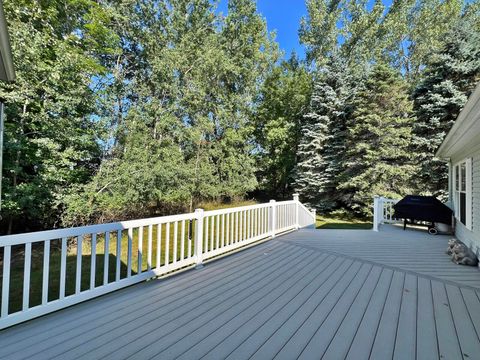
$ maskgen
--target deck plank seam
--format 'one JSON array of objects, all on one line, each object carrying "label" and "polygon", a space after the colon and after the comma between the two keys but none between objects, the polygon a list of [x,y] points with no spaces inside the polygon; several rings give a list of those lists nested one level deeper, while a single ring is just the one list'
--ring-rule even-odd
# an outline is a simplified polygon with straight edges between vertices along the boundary
[{"label": "deck plank seam", "polygon": [[459,292],[463,302],[464,307],[469,317],[470,321],[472,324],[475,332],[477,336],[478,341],[480,342],[480,335],[477,329],[478,328],[474,326],[474,321],[471,314],[470,310],[467,305],[463,292],[459,288]]},{"label": "deck plank seam", "polygon": [[[285,248],[285,251],[281,250],[281,259],[285,258],[289,258],[289,255],[287,250]],[[108,322],[106,322],[95,328],[95,330],[96,330],[101,327],[105,327],[106,326],[108,330],[108,325],[112,325]],[[264,262],[263,266],[276,261],[276,259],[270,259],[265,263]],[[250,273],[255,270],[252,268],[253,269],[248,269],[242,276],[242,277]],[[80,346],[84,344],[82,343],[72,348],[67,349],[66,351],[71,351],[71,350]],[[223,284],[215,284],[217,285],[213,288],[215,289],[219,289],[222,285]],[[136,320],[132,318],[132,320],[126,323],[121,324],[126,325]],[[177,299],[172,299],[172,301],[166,305],[173,304]],[[91,331],[91,329],[87,329],[81,334],[87,333]],[[102,333],[101,335],[109,334],[107,330],[106,332]],[[44,351],[48,350],[48,348],[47,348],[42,351]],[[146,314],[142,316],[145,316],[149,314]],[[60,341],[60,338],[56,340]],[[65,352],[63,352],[59,354],[63,354]],[[134,310],[137,311],[138,309]],[[163,313],[162,316],[164,315]],[[75,329],[70,329],[73,330]]]},{"label": "deck plank seam", "polygon": [[[82,318],[84,312],[90,314],[92,314],[90,310],[91,306],[103,301],[111,297],[115,298],[115,303],[106,305],[97,309],[96,312],[100,312],[104,310],[104,308],[110,308],[114,305],[121,305],[126,300],[130,300],[135,295],[136,287],[148,285],[151,285],[152,289],[148,289],[149,292],[155,292],[158,284],[148,284],[150,282],[141,282],[115,292],[106,294],[103,296],[89,300],[74,306],[83,312],[77,314],[77,318],[71,319],[70,321]],[[32,322],[27,322],[8,329],[3,329],[0,333],[1,334],[8,332],[9,337],[14,337],[16,332],[17,333],[21,332],[23,337],[25,337],[25,330],[30,330],[28,327],[31,326]],[[248,259],[246,264],[255,261],[255,258],[262,255],[256,254],[249,254],[245,253],[241,257],[239,255],[228,268],[233,270],[235,268],[234,264],[236,263],[245,264],[242,260],[244,256]],[[173,283],[173,276],[158,281],[164,280],[164,283],[160,286],[170,286],[166,290],[170,290],[175,291],[168,296],[172,296],[182,290],[178,288],[179,283]],[[66,311],[72,307],[70,307],[47,315],[55,320],[62,321],[59,325],[55,323],[56,327],[67,324],[69,321],[63,321],[62,311]],[[203,277],[205,279],[201,283],[208,281],[208,278],[198,272],[191,272],[192,278],[181,282],[187,283],[199,277]],[[222,272],[218,269],[214,269],[210,266],[211,271],[207,273],[218,273]],[[291,245],[285,244],[287,246],[280,249],[277,251],[287,251]],[[13,341],[3,345],[10,345],[16,343]],[[43,316],[33,320],[38,321],[43,318]],[[209,269],[209,267],[205,267],[202,272]],[[276,242],[271,245],[282,243]],[[171,282],[171,284],[167,284],[166,281]],[[147,292],[145,295],[150,295]],[[50,325],[52,325],[50,320]]]},{"label": "deck plank seam", "polygon": [[[258,350],[263,347],[264,344],[270,340],[279,329],[283,327],[287,321],[292,317],[290,316],[289,318],[285,319],[269,337],[267,337],[264,341],[250,357],[250,358],[253,357]],[[230,357],[237,349],[254,335],[254,333],[253,333],[248,337],[240,344],[227,355],[226,358]],[[353,265],[355,263],[353,260],[349,259],[350,263],[340,278],[341,280],[345,274]],[[299,308],[300,308],[315,294],[318,289],[312,293],[297,309],[294,313],[295,314],[297,313]],[[320,301],[321,303],[323,300],[330,292],[335,286],[335,284],[332,284],[330,288],[326,289],[327,291],[324,295]],[[339,269],[342,265],[340,262],[335,270],[335,271]],[[265,323],[261,325],[263,326]]]},{"label": "deck plank seam", "polygon": [[[441,281],[447,283],[460,287],[467,288],[471,289],[479,292],[480,288],[470,285],[455,281],[437,277],[428,274],[417,272],[416,271],[403,268],[382,263],[375,261],[357,257],[330,250],[319,249],[313,246],[306,245],[292,244],[293,246],[297,246],[311,249],[320,252],[328,253],[334,255],[345,258],[354,259],[352,260],[368,263],[390,269],[395,271],[399,271],[421,277],[427,278],[431,280]],[[461,264],[457,266],[462,266]]]},{"label": "deck plank seam", "polygon": [[[271,318],[269,318],[258,327],[256,331],[252,333],[234,348],[231,351],[226,357],[230,356],[238,348],[244,343],[251,338],[258,329],[262,328]],[[317,287],[317,290],[313,291],[311,295],[306,298],[300,305],[299,307],[303,306],[316,292],[318,289]],[[332,273],[336,271],[341,267],[342,263],[340,261],[333,270]],[[288,318],[278,327],[280,328],[289,318]],[[332,263],[338,258],[334,255],[330,255],[335,257],[334,261]],[[353,260],[352,262],[349,267],[353,264]]]},{"label": "deck plank seam", "polygon": [[[274,318],[277,314],[283,310],[303,292],[307,287],[311,285],[310,283],[307,283],[296,295],[289,300],[283,305],[274,313],[267,318],[261,323],[259,323],[255,330],[234,348],[231,352],[233,352],[239,347],[247,340],[257,331],[263,327],[267,322]],[[329,255],[333,257],[332,261],[329,262],[328,265],[323,268],[317,276],[321,276],[324,272],[328,272],[332,273],[336,271],[341,265],[341,263],[335,264],[336,268],[329,269],[335,262],[337,258],[332,255]],[[202,356],[201,359],[205,358],[209,354],[220,345],[226,339],[223,339],[213,347]],[[316,291],[312,289],[312,293],[307,299],[311,297]],[[239,326],[232,334],[240,329]]]},{"label": "deck plank seam", "polygon": [[[345,312],[342,318],[339,322],[331,338],[328,343],[325,347],[325,349],[320,358],[322,358],[332,342],[339,330],[341,326],[353,305],[357,299],[359,294],[372,272],[375,267],[376,266],[370,265],[370,269],[362,283],[359,287],[356,293],[348,307]],[[305,347],[302,351],[300,355],[303,353],[314,337],[317,334],[321,327],[321,324],[314,333],[309,341]],[[381,271],[376,281],[375,286],[372,291],[369,297],[369,302],[374,291],[378,284],[380,278],[381,272],[384,272],[382,268]],[[322,323],[323,323],[326,319]]]},{"label": "deck plank seam", "polygon": [[[403,280],[401,288],[401,292],[400,303],[398,307],[398,310],[396,322],[395,334],[393,342],[392,357],[393,358],[395,358],[395,354],[397,341],[398,330],[400,323],[400,321],[401,311],[404,299],[405,287],[406,275],[404,272],[403,276]],[[415,352],[416,354],[416,350],[415,348]]]},{"label": "deck plank seam", "polygon": [[[286,279],[284,277],[282,284],[293,279],[298,276],[298,271],[295,269],[302,268],[302,264],[298,263],[286,272],[286,274],[292,272]],[[176,344],[183,339],[178,339],[178,340],[161,349],[160,351],[150,356],[149,359],[155,358],[160,354],[167,350]],[[185,336],[189,335],[196,331],[205,325],[207,323],[202,323],[187,334]],[[237,304],[241,303],[251,298],[256,293],[251,293],[253,294],[247,296],[238,302]],[[219,313],[216,313],[216,316],[220,316],[232,309],[228,308]],[[311,256],[313,260],[315,257],[315,253],[312,253],[308,256]],[[226,323],[221,323],[220,327],[224,325]],[[228,319],[226,322],[230,321],[232,319]],[[182,325],[179,329],[183,327]],[[195,345],[199,342],[196,343]]]},{"label": "deck plank seam", "polygon": [[452,318],[453,328],[455,332],[459,348],[463,358],[464,357],[466,353],[465,353],[460,340],[458,331],[457,326],[453,312],[451,303],[453,302],[450,300],[449,293],[444,283],[443,285],[446,297],[448,302],[448,306],[451,318]]},{"label": "deck plank seam", "polygon": [[436,338],[437,352],[438,356],[440,356],[441,352],[440,346],[440,342],[438,330],[437,325],[437,320],[435,316],[435,301],[433,291],[433,286],[432,281],[433,280],[429,279],[429,283],[431,296],[432,304],[432,309],[434,317],[434,325]]},{"label": "deck plank seam", "polygon": [[[365,316],[370,305],[373,294],[377,291],[378,285],[382,276],[382,275],[385,271],[386,270],[391,270],[389,269],[383,269],[383,267],[381,273],[377,282],[377,284],[372,294],[368,304],[361,318],[352,338],[349,346],[346,352],[346,358],[348,358],[348,354],[350,353],[351,349],[360,328],[365,318]],[[385,300],[386,300],[391,284],[393,276],[393,272],[392,270],[391,275],[389,281],[389,288],[388,288],[385,296]],[[382,310],[383,312],[383,308],[385,301],[383,303]],[[378,327],[378,323],[376,329],[377,332]],[[371,352],[371,348],[369,354],[370,357]],[[376,332],[375,335],[376,337]]]},{"label": "deck plank seam", "polygon": [[[362,315],[360,319],[359,320],[358,324],[352,337],[349,345],[345,353],[348,355],[349,352],[354,340],[363,321],[369,305],[371,302],[380,282],[381,277],[385,270],[386,269],[380,268],[381,270],[379,274],[375,285],[369,297],[369,298]],[[338,329],[336,331],[334,337],[330,340],[329,344],[326,349],[327,352],[329,348],[337,333],[341,326],[341,324]],[[324,357],[325,353],[322,355],[322,359]],[[343,318],[342,323],[343,325],[344,320]]]},{"label": "deck plank seam", "polygon": [[[119,351],[121,348],[125,348],[128,345],[132,343],[143,339],[141,335],[136,334],[137,338],[128,339],[131,340],[127,343],[122,343],[122,346],[115,351]],[[273,275],[277,270],[278,270],[276,266],[274,269],[270,268],[266,274],[256,281],[264,280]],[[235,297],[239,293],[245,290],[243,289],[235,289],[237,290],[226,299],[224,301]],[[182,313],[175,318],[168,321],[167,323],[171,323],[177,320],[183,316]],[[303,252],[291,257],[295,259],[309,252]],[[147,323],[151,323],[158,320],[158,316],[154,319],[150,319]],[[185,324],[181,324],[177,326],[171,332],[175,331],[179,328]],[[199,316],[203,315],[207,313],[211,310],[207,309],[206,311],[202,312]],[[242,298],[238,299],[237,297],[238,302],[243,300]],[[245,298],[250,296],[248,294]],[[290,259],[288,256],[286,259]],[[280,266],[277,267],[280,268]]]},{"label": "deck plank seam", "polygon": [[[232,272],[228,275],[224,276],[219,270],[220,277],[221,275],[220,281],[225,280],[230,277],[238,277],[238,272],[235,268],[231,268]],[[160,285],[151,291],[152,293],[156,293],[155,297],[159,296],[163,296],[163,290]],[[279,250],[278,254],[279,254],[281,259],[288,256],[288,248]],[[246,263],[241,263],[244,268],[245,273],[250,273],[255,270],[248,267],[250,260]],[[122,310],[129,307],[130,304],[123,303],[119,305],[126,305],[118,309],[110,311],[110,315],[114,313]],[[163,299],[167,299],[173,297],[182,290],[176,289],[175,293],[171,294]],[[177,301],[179,299],[173,298],[170,302],[166,302],[165,307]],[[132,295],[131,302],[135,302],[135,294],[130,294]],[[148,298],[144,301],[151,302],[152,296],[148,296]],[[191,290],[187,295],[195,294],[195,290]],[[47,340],[57,335],[52,334],[52,335],[44,339]],[[105,307],[112,308],[112,304],[106,304]],[[73,320],[71,319],[64,321],[68,324]],[[212,281],[207,277],[203,282]],[[9,348],[10,347],[18,342],[8,344]],[[267,263],[274,261],[276,259],[269,259]],[[99,312],[103,310],[103,306],[102,308],[97,310],[96,312]],[[252,258],[251,261],[254,262],[255,258]],[[216,286],[214,289],[218,288],[220,286]],[[76,330],[74,329],[70,329],[71,331]],[[88,321],[85,321],[86,324]],[[63,336],[65,333],[62,333]]]},{"label": "deck plank seam", "polygon": [[[205,336],[193,344],[188,344],[192,346],[185,349],[182,353],[178,354],[178,358],[179,357],[194,347],[199,343],[212,334],[218,330],[232,320],[232,317],[225,322],[220,325]],[[242,326],[249,321],[259,313],[266,309],[270,305],[276,301],[284,295],[281,293],[275,298],[271,301],[266,304],[249,318],[239,325],[238,327]],[[320,266],[326,262],[329,257],[334,255],[330,255],[324,254],[328,255],[322,259],[320,263],[310,262],[311,267],[307,269],[314,268]],[[178,339],[178,341],[172,344],[166,348],[161,351],[162,352],[173,346],[184,339]],[[308,286],[308,282],[304,287],[299,290],[295,296],[295,297]],[[331,259],[332,260],[325,267],[325,268],[332,264],[335,259]],[[194,329],[191,333],[197,330],[199,329]],[[279,309],[280,311],[286,304]],[[152,358],[158,355],[159,353],[152,357]],[[315,260],[315,258],[311,260]]]},{"label": "deck plank seam", "polygon": [[[298,332],[308,320],[310,318],[311,314],[315,313],[315,312],[323,301],[325,297],[324,297],[321,302],[318,303],[308,317],[305,318],[305,319],[296,330],[290,337],[283,345],[280,349],[274,356],[275,358],[290,341]],[[355,279],[359,272],[362,266],[361,262],[360,265],[352,277],[348,282],[348,283],[342,291],[338,298],[341,298],[352,282]],[[346,270],[342,276],[342,278],[346,275],[348,274],[348,270]],[[329,293],[337,286],[335,285],[330,289]],[[323,318],[322,325],[325,320]],[[355,260],[352,264],[352,265],[355,264]],[[337,283],[341,281],[339,279],[339,281]]]},{"label": "deck plank seam", "polygon": [[373,349],[374,347],[376,337],[377,339],[378,332],[380,325],[385,309],[386,304],[388,299],[388,295],[389,295],[392,288],[393,279],[396,271],[392,271],[392,273],[390,279],[388,290],[385,295],[385,300],[384,298],[381,314],[378,318],[378,320],[375,327],[375,334],[372,340],[370,347],[369,356],[369,360],[372,356]]}]

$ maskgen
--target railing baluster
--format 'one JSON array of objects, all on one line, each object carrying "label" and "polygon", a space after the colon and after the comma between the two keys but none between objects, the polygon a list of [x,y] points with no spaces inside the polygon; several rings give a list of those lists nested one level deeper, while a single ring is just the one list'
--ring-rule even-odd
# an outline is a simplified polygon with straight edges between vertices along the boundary
[{"label": "railing baluster", "polygon": [[48,300],[49,275],[50,252],[50,240],[46,240],[44,243],[43,269],[42,291],[42,305],[43,305],[47,304]]},{"label": "railing baluster", "polygon": [[156,262],[157,268],[158,270],[161,266],[161,253],[162,235],[162,225],[161,223],[157,225],[157,247]]},{"label": "railing baluster", "polygon": [[181,251],[180,260],[184,260],[185,256],[185,220],[182,220],[181,227]]},{"label": "railing baluster", "polygon": [[45,305],[48,301],[48,281],[50,270],[50,240],[45,240],[44,244],[43,245],[43,270],[42,291],[42,305]]},{"label": "railing baluster", "polygon": [[109,280],[109,268],[110,248],[110,232],[105,232],[104,249],[104,272],[103,270],[104,276],[103,281],[103,285],[107,285]]},{"label": "railing baluster", "polygon": [[246,211],[242,211],[241,216],[241,232],[242,232],[241,236],[241,240],[244,241],[246,238]]},{"label": "railing baluster", "polygon": [[259,230],[260,234],[264,235],[264,218],[265,208],[261,208],[263,209],[260,209],[260,213],[259,226]]},{"label": "railing baluster", "polygon": [[137,274],[141,274],[142,273],[143,255],[143,233],[144,227],[142,226],[141,225],[138,229],[138,237],[137,264]]},{"label": "railing baluster", "polygon": [[63,237],[65,238],[62,238],[61,249],[61,255],[60,276],[60,281],[59,298],[62,299],[65,297],[66,279],[66,272],[67,250],[67,238]]},{"label": "railing baluster", "polygon": [[173,247],[173,263],[175,264],[177,261],[177,252],[178,234],[178,222],[174,222],[174,230]]},{"label": "railing baluster", "polygon": [[127,232],[128,241],[127,256],[127,277],[131,277],[132,269],[132,259],[133,245],[132,247],[133,239],[133,228],[129,228]]},{"label": "railing baluster", "polygon": [[203,252],[205,253],[209,251],[208,246],[209,227],[209,225],[208,216],[205,216],[204,221],[204,227],[203,246]]},{"label": "railing baluster", "polygon": [[250,239],[251,234],[250,234],[251,214],[251,210],[246,210],[246,239]]},{"label": "railing baluster", "polygon": [[93,235],[92,233],[91,244],[91,259],[90,284],[90,288],[91,290],[95,288],[96,268],[96,241],[97,235],[95,232]]},{"label": "railing baluster", "polygon": [[117,232],[116,255],[116,269],[115,280],[118,281],[120,280],[121,272],[121,248],[122,234],[122,230],[118,230]]},{"label": "railing baluster", "polygon": [[192,255],[192,246],[193,236],[192,232],[193,232],[192,226],[193,228],[192,220],[188,220],[189,222],[187,238],[188,238],[188,250],[187,254],[189,259]]},{"label": "railing baluster", "polygon": [[77,238],[77,249],[76,270],[76,275],[75,290],[75,294],[79,294],[81,290],[82,266],[82,254],[83,248],[82,250],[83,244],[83,235],[79,235]]},{"label": "railing baluster", "polygon": [[152,248],[153,238],[152,240],[153,232],[153,225],[150,224],[148,227],[148,240],[147,259],[147,268],[149,272],[152,268]]},{"label": "railing baluster", "polygon": [[11,254],[11,245],[6,245],[8,246],[4,246],[3,263],[2,287],[2,294],[1,315],[2,318],[7,316],[9,311],[10,279]]},{"label": "railing baluster", "polygon": [[29,242],[25,244],[24,271],[23,295],[22,310],[25,311],[29,308],[30,283],[31,265],[32,243]]},{"label": "railing baluster", "polygon": [[245,212],[241,211],[239,213],[239,233],[238,240],[240,243],[243,239],[243,227],[244,223],[243,219],[244,217],[244,213]]},{"label": "railing baluster", "polygon": [[165,248],[165,261],[164,263],[166,267],[169,263],[170,237],[170,223],[168,222],[164,225],[166,225],[166,229]]},{"label": "railing baluster", "polygon": [[216,220],[216,249],[220,248],[219,247],[220,241],[220,215],[217,215]]},{"label": "railing baluster", "polygon": [[235,213],[232,212],[231,215],[231,233],[230,244],[234,244],[235,234]]},{"label": "railing baluster", "polygon": [[235,238],[234,243],[237,243],[239,240],[239,216],[238,216],[239,214],[237,210],[235,213]]},{"label": "railing baluster", "polygon": [[211,216],[210,236],[210,251],[214,250],[215,233],[214,232],[215,226],[215,216]]},{"label": "railing baluster", "polygon": [[222,249],[225,245],[226,235],[226,217],[224,213],[222,216],[222,229],[221,244]]},{"label": "railing baluster", "polygon": [[232,224],[230,224],[231,220],[230,221],[231,215],[229,212],[226,216],[226,245],[230,245],[231,241],[231,235],[233,231],[232,232],[233,227],[229,226]]}]

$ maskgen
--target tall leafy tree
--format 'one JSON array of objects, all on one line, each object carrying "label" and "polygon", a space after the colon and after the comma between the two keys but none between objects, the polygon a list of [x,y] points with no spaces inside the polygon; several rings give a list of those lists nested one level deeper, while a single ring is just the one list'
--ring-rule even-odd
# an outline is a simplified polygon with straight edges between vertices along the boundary
[{"label": "tall leafy tree", "polygon": [[294,177],[293,171],[297,162],[297,155],[301,134],[301,127],[303,115],[307,110],[311,98],[312,84],[311,76],[305,66],[299,62],[294,53],[288,61],[284,61],[272,71],[265,81],[260,94],[261,100],[255,115],[256,124],[255,133],[255,139],[259,146],[258,161],[258,174],[261,190],[265,191],[271,198],[286,198],[293,190],[292,182]]},{"label": "tall leafy tree", "polygon": [[464,5],[463,0],[426,0],[418,1],[410,0],[394,1],[388,8],[379,0],[372,2],[364,0],[345,1],[335,0],[307,0],[308,15],[302,21],[300,29],[300,39],[307,49],[307,59],[321,65],[326,63],[331,55],[340,52],[349,63],[352,68],[356,68],[359,73],[364,73],[366,64],[374,62],[387,62],[401,71],[408,80],[415,81],[419,78],[424,67],[431,53],[441,47],[445,33],[458,21],[461,16]]},{"label": "tall leafy tree", "polygon": [[388,66],[379,64],[373,68],[354,102],[354,112],[349,120],[346,144],[346,160],[339,188],[351,194],[346,200],[346,205],[351,209],[362,215],[370,214],[370,205],[374,196],[379,195],[394,198],[405,195],[411,192],[410,179],[416,170],[410,149],[412,133],[411,103],[408,97],[408,88],[406,83],[399,74]]},{"label": "tall leafy tree", "polygon": [[[173,207],[178,206],[192,210],[196,203],[205,200],[241,197],[257,186],[252,141],[253,125],[252,116],[261,84],[277,58],[277,49],[262,17],[257,13],[255,2],[250,0],[233,0],[229,2],[228,14],[224,17],[215,12],[215,6],[210,0],[181,0],[173,2],[164,0],[156,2],[125,1],[115,8],[115,28],[120,37],[122,52],[113,66],[112,73],[103,78],[108,96],[104,98],[105,119],[113,130],[106,141],[111,146],[99,171],[92,182],[84,187],[84,195],[71,194],[67,221],[87,221],[78,210],[92,205],[96,210],[89,221],[104,217],[115,218],[165,212]],[[132,170],[149,168],[149,174],[135,176],[136,187],[125,192],[124,181]],[[149,148],[155,156],[148,157],[145,148]],[[131,213],[132,204],[140,211]],[[177,177],[169,169],[178,169]],[[142,141],[130,141],[138,137]]]},{"label": "tall leafy tree", "polygon": [[478,19],[468,14],[449,32],[442,50],[432,55],[432,59],[427,67],[425,78],[417,85],[413,93],[414,108],[417,119],[414,129],[414,140],[413,151],[419,156],[420,172],[417,178],[419,191],[441,196],[446,194],[448,170],[445,162],[435,157],[435,153],[453,124],[474,88],[480,80],[480,36]]},{"label": "tall leafy tree", "polygon": [[100,150],[98,142],[99,128],[93,117],[96,113],[96,97],[92,78],[103,75],[107,71],[95,54],[100,52],[107,55],[115,53],[116,36],[107,27],[111,17],[96,1],[32,1],[5,1],[5,9],[9,26],[17,78],[16,83],[0,85],[0,96],[7,101],[7,118],[5,132],[3,195],[4,200],[2,212],[4,231],[9,232],[56,225],[62,209],[63,199],[70,186],[88,181],[100,159]]}]

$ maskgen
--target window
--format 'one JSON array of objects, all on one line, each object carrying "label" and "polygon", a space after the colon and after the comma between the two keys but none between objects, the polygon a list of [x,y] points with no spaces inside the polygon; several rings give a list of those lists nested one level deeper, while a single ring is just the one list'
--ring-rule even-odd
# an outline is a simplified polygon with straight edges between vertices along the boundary
[{"label": "window", "polygon": [[472,208],[472,163],[471,159],[467,159],[454,166],[454,172],[453,176],[454,182],[454,201],[455,217],[471,231],[472,216],[471,212]]}]

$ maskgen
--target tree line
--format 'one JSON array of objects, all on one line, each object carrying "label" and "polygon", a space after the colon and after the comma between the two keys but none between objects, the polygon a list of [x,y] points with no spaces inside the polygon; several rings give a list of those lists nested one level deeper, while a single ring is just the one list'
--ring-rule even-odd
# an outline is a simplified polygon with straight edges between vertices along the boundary
[{"label": "tree line", "polygon": [[5,0],[4,5],[9,28],[17,75],[15,84],[0,84],[0,95],[7,103],[6,114],[1,228],[7,233],[190,211],[202,201],[232,201],[246,197],[286,199],[298,190],[303,201],[323,212],[342,208],[367,216],[372,195],[399,196],[413,192],[440,195],[445,191],[445,164],[434,157],[434,153],[480,77],[480,27],[478,3],[455,0],[394,1],[388,8],[378,1],[307,0],[308,12],[299,26],[299,36],[307,51],[305,61],[292,54],[286,61],[254,0],[229,0],[226,14],[220,13],[212,0],[33,0]]}]

